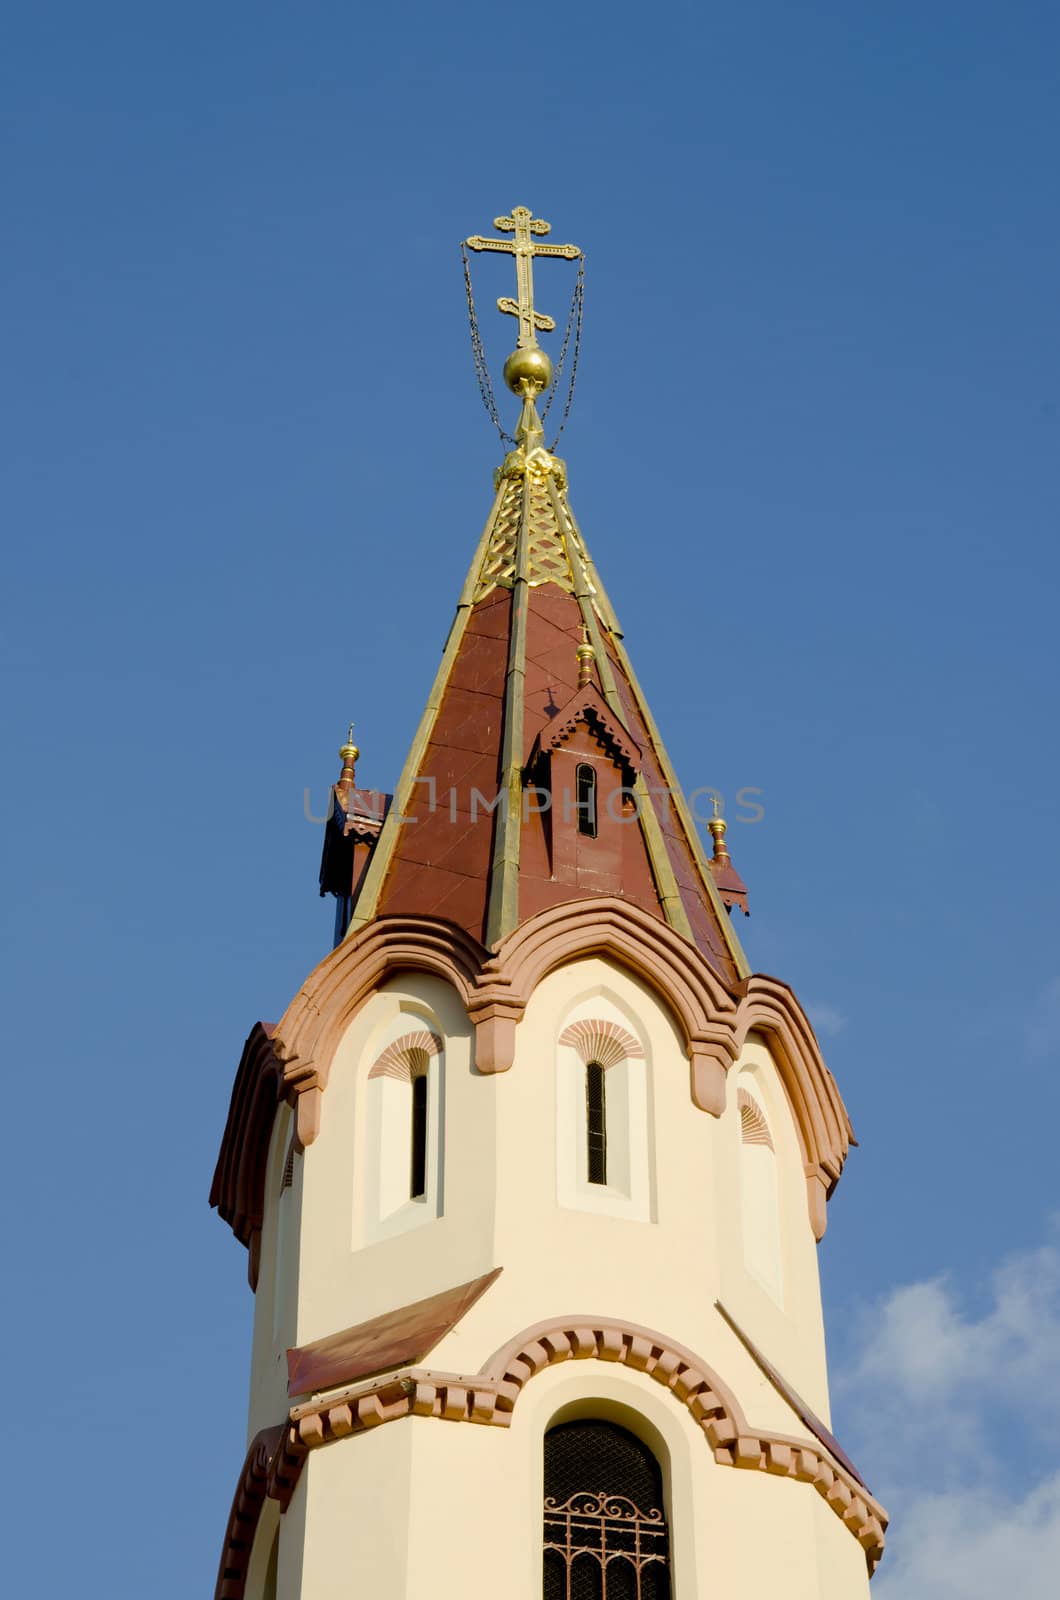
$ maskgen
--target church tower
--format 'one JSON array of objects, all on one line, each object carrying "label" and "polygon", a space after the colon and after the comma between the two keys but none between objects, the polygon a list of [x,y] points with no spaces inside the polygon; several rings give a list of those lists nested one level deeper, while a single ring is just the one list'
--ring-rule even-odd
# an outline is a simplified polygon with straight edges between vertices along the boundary
[{"label": "church tower", "polygon": [[729,917],[747,901],[716,814],[708,857],[633,669],[620,626],[570,505],[566,466],[546,443],[538,403],[554,376],[536,335],[555,325],[534,307],[532,267],[544,255],[579,262],[573,324],[580,322],[581,250],[545,242],[550,227],[520,206],[466,246],[514,254],[518,297],[498,302],[520,327],[503,375],[523,409],[395,795],[359,787],[357,746],[348,738],[325,840],[320,889],[336,899],[336,941],[275,1024],[255,1024],[238,1067],[210,1200],[246,1247],[255,1302],[249,1436],[222,1548],[217,1600],[423,1600],[470,1595],[522,1600],[693,1600],[710,1595],[842,1600],[867,1595],[887,1517],[831,1433],[816,1247],[852,1136],[844,1106],[803,1009],[785,982],[751,972]]}]

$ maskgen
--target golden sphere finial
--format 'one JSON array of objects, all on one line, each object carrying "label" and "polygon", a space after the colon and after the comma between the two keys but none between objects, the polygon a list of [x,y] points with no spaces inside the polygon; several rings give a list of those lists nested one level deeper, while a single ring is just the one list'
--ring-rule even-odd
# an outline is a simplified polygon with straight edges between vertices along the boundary
[{"label": "golden sphere finial", "polygon": [[353,731],[354,725],[352,721],[349,725],[346,741],[340,749],[339,755],[345,765],[354,765],[360,756],[359,748],[353,742]]},{"label": "golden sphere finial", "polygon": [[503,371],[505,382],[515,395],[532,398],[546,390],[552,381],[553,372],[552,363],[546,352],[534,344],[516,348],[506,360]]},{"label": "golden sphere finial", "polygon": [[725,841],[725,835],[727,831],[727,824],[721,813],[721,798],[715,791],[711,796],[713,815],[707,822],[707,827],[713,839],[713,858],[716,863],[727,863],[731,860]]}]

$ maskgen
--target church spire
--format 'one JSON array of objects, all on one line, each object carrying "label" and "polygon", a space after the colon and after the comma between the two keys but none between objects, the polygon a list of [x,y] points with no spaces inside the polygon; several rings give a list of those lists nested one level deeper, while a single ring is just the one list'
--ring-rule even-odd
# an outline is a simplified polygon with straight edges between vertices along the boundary
[{"label": "church spire", "polygon": [[[320,888],[336,898],[337,938],[276,1023],[254,1026],[238,1067],[210,1199],[246,1246],[255,1302],[249,1448],[237,1481],[214,1592],[217,1600],[328,1600],[342,1588],[398,1600],[489,1587],[510,1600],[538,1600],[588,1587],[602,1600],[637,1594],[685,1600],[713,1573],[736,1574],[746,1595],[865,1600],[887,1517],[827,1427],[826,1363],[815,1249],[853,1134],[808,1018],[785,983],[748,972],[722,901],[740,890],[717,809],[708,862],[568,497],[566,465],[542,440],[548,367],[530,271],[547,227],[522,207],[498,224],[515,235],[518,342],[505,370],[523,409],[396,795],[361,790],[351,729],[327,824]],[[681,1445],[655,1457],[653,1438]]]},{"label": "church spire", "polygon": [[691,815],[629,660],[619,624],[568,500],[566,464],[545,443],[538,402],[553,380],[553,366],[536,335],[556,326],[534,303],[533,264],[535,257],[582,258],[579,246],[543,242],[551,226],[520,205],[494,223],[513,238],[470,237],[465,247],[515,256],[517,297],[497,300],[498,309],[518,319],[517,344],[504,366],[505,382],[523,402],[512,448],[495,474],[495,501],[465,582],[439,670],[395,797],[351,909],[351,932],[381,914],[416,913],[451,920],[493,949],[529,916],[551,905],[596,894],[630,899],[699,946],[724,982],[734,985],[749,972]]}]

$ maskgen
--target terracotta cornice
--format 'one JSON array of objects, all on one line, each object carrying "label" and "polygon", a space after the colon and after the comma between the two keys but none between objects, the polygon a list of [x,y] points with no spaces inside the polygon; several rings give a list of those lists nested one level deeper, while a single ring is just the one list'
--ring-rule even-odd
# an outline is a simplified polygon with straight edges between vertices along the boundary
[{"label": "terracotta cornice", "polygon": [[862,1546],[871,1574],[882,1556],[887,1515],[882,1506],[818,1438],[804,1438],[751,1427],[734,1395],[706,1363],[684,1346],[651,1329],[623,1321],[577,1315],[551,1319],[528,1328],[495,1353],[477,1374],[464,1375],[413,1368],[292,1407],[268,1471],[268,1490],[286,1510],[307,1452],[365,1430],[410,1416],[507,1427],[524,1387],[539,1372],[565,1361],[590,1359],[627,1366],[652,1378],[684,1406],[701,1431],[718,1465],[765,1473],[812,1485]]},{"label": "terracotta cornice", "polygon": [[453,924],[422,917],[381,917],[346,939],[312,973],[271,1035],[261,1025],[250,1035],[237,1077],[211,1198],[243,1241],[251,1245],[261,1225],[266,1155],[277,1098],[286,1100],[295,1109],[297,1138],[304,1149],[319,1131],[322,1098],[337,1046],[352,1019],[386,979],[401,971],[428,971],[448,982],[460,997],[475,1031],[475,1066],[483,1074],[507,1071],[514,1061],[516,1028],[537,985],[554,969],[591,955],[610,959],[649,986],[668,1008],[683,1039],[689,1063],[691,1098],[698,1108],[720,1117],[726,1106],[726,1076],[752,1030],[767,1035],[793,1113],[804,1164],[811,1221],[818,1239],[825,1229],[825,1200],[835,1186],[853,1138],[835,1081],[822,1060],[813,1029],[790,989],[775,979],[754,975],[729,992],[696,946],[627,900],[601,897],[551,907],[518,927],[493,953]]}]

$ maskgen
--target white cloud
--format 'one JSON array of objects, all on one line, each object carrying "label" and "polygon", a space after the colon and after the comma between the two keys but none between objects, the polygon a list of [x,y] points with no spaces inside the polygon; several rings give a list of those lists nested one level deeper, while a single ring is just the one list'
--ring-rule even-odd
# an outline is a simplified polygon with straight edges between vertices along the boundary
[{"label": "white cloud", "polygon": [[1032,1009],[1026,1028],[1028,1049],[1033,1057],[1042,1058],[1060,1055],[1060,975],[1051,980],[1039,996]]},{"label": "white cloud", "polygon": [[838,1008],[825,1002],[815,1002],[805,1004],[805,1009],[818,1035],[833,1037],[839,1034],[846,1026],[846,1017]]},{"label": "white cloud", "polygon": [[[1052,1444],[1060,1411],[1060,1247],[1052,1243],[1007,1257],[993,1273],[984,1307],[972,1315],[947,1277],[898,1287],[866,1316],[859,1357],[837,1380],[836,1394],[850,1414],[852,1450],[894,1520],[884,1561],[872,1588],[876,1600],[992,1600],[1001,1592],[1026,1600],[1053,1600],[1060,1566],[1060,1477]],[[1050,1466],[1036,1474],[1034,1464],[1047,1456]]]},{"label": "white cloud", "polygon": [[904,1506],[879,1572],[872,1585],[873,1600],[997,1600],[997,1596],[1012,1596],[1016,1600],[1055,1600],[1060,1564],[1060,1474],[1055,1474],[1015,1501],[975,1490],[916,1498]]}]

